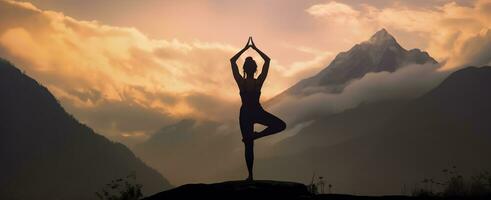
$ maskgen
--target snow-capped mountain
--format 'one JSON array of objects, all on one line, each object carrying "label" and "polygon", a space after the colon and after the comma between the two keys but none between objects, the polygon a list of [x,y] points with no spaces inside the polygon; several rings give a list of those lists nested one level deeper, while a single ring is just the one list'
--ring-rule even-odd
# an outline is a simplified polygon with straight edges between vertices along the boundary
[{"label": "snow-capped mountain", "polygon": [[309,78],[302,80],[268,102],[268,104],[279,100],[283,96],[288,95],[303,96],[318,92],[337,93],[341,92],[351,81],[362,78],[366,74],[372,72],[383,72],[381,71],[393,72],[402,67],[414,64],[438,63],[425,52],[418,49],[407,50],[400,46],[394,37],[388,33],[384,28],[377,32],[368,40],[354,46],[348,51],[339,53],[330,64],[317,74]]}]

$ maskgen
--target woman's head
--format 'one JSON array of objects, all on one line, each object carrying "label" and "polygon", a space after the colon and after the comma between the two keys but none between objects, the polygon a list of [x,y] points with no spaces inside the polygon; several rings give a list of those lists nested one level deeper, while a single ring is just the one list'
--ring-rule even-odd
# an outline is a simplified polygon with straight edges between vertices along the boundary
[{"label": "woman's head", "polygon": [[250,56],[246,58],[243,66],[244,76],[244,78],[246,74],[247,76],[248,77],[254,77],[254,75],[257,70],[257,65],[255,61],[252,57],[251,58]]}]

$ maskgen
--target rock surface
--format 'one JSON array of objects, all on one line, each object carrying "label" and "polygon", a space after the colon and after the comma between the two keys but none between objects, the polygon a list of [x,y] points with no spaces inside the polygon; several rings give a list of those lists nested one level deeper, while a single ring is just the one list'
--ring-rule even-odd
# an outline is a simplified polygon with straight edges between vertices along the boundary
[{"label": "rock surface", "polygon": [[292,199],[310,199],[311,196],[305,185],[299,183],[262,180],[257,181],[232,181],[210,184],[187,184],[170,190],[164,191],[144,199],[146,200],[180,199],[217,199],[215,198],[224,199]]},{"label": "rock surface", "polygon": [[435,199],[445,199],[447,198],[433,197],[416,197],[399,195],[379,196],[362,196],[343,194],[320,194],[314,195],[310,193],[305,185],[300,183],[264,180],[250,182],[246,181],[231,181],[219,183],[207,184],[187,184],[170,190],[164,191],[144,199],[142,200],[161,200],[184,199],[226,199],[237,200],[246,199],[251,200],[255,199],[286,200],[352,200],[350,199],[361,200],[377,199],[386,200],[400,200]]}]

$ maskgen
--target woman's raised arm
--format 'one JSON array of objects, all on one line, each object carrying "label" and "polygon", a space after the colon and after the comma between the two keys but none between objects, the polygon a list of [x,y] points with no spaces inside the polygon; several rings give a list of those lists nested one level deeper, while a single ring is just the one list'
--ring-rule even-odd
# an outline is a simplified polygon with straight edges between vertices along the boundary
[{"label": "woman's raised arm", "polygon": [[264,53],[256,47],[251,37],[251,47],[258,52],[264,61],[264,62],[261,73],[258,77],[259,82],[260,80],[260,85],[262,86],[267,76],[269,69],[270,62],[270,58]]},{"label": "woman's raised arm", "polygon": [[239,57],[250,47],[249,44],[249,39],[248,42],[244,48],[242,49],[237,53],[230,59],[232,70],[232,71],[234,78],[239,86],[241,85],[239,83],[242,78],[238,69],[237,63],[236,63]]}]

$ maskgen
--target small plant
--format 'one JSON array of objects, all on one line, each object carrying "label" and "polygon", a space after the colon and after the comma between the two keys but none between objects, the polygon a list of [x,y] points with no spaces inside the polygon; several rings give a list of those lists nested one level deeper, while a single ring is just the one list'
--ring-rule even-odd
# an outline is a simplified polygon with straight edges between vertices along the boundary
[{"label": "small plant", "polygon": [[314,171],[310,184],[308,185],[308,189],[310,193],[314,195],[318,194],[318,189],[316,184],[314,183],[315,179],[315,173]]},{"label": "small plant", "polygon": [[419,197],[433,197],[437,196],[433,191],[426,189],[422,188],[418,188],[416,187],[412,192],[412,196]]},{"label": "small plant", "polygon": [[445,187],[443,191],[443,196],[450,197],[456,197],[460,196],[461,197],[466,195],[466,192],[464,180],[463,176],[458,172],[456,166],[453,166],[450,170],[444,169],[443,172],[447,175],[448,179],[445,183]]},{"label": "small plant", "polygon": [[[315,195],[320,194],[324,194],[325,192],[324,190],[326,182],[323,176],[319,176],[317,181],[316,178],[315,173],[314,173],[311,180],[310,184],[308,185],[308,189],[311,194]],[[333,185],[332,184],[328,184],[328,192],[331,193]]]},{"label": "small plant", "polygon": [[142,191],[142,185],[136,183],[136,174],[134,171],[133,173],[123,178],[116,179],[105,185],[105,187],[98,192],[96,192],[96,196],[101,200],[138,200],[143,196]]},{"label": "small plant", "polygon": [[471,180],[469,188],[469,193],[475,196],[481,197],[486,196],[488,197],[491,196],[491,176],[488,171],[484,171],[475,176],[471,177]]},{"label": "small plant", "polygon": [[421,197],[434,197],[439,195],[433,190],[433,179],[424,178],[421,182],[423,185],[423,187],[422,187],[418,184],[416,184],[412,192],[412,196]]},{"label": "small plant", "polygon": [[320,193],[323,194],[324,194],[324,187],[325,183],[323,179],[323,176],[319,176],[319,182],[318,180],[317,184],[320,189]]}]

